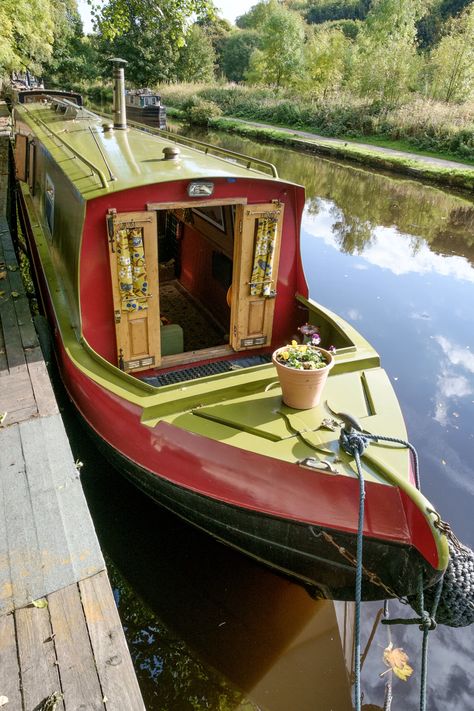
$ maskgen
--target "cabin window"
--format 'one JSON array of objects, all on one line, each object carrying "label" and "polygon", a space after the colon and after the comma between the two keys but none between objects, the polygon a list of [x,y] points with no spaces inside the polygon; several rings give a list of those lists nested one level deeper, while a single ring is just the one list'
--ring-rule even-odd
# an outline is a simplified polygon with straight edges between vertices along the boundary
[{"label": "cabin window", "polygon": [[44,206],[46,219],[51,235],[53,234],[54,224],[54,212],[55,192],[55,188],[53,183],[51,179],[47,173],[45,179]]}]

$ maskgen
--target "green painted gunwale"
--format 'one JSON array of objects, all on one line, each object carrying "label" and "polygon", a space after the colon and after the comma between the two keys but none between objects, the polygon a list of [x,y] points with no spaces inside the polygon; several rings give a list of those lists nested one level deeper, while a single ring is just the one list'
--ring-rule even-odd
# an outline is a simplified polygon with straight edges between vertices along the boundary
[{"label": "green painted gunwale", "polygon": [[[209,154],[195,148],[180,144],[180,160],[163,160],[164,147],[177,146],[170,133],[170,138],[163,137],[162,132],[143,131],[131,126],[128,130],[103,131],[104,118],[86,110],[83,118],[72,118],[57,112],[48,104],[38,102],[16,106],[15,110],[18,116],[32,131],[45,147],[53,159],[61,168],[66,176],[74,185],[84,200],[90,200],[105,195],[137,187],[180,180],[206,180],[220,178],[251,178],[255,180],[279,180],[268,173],[235,163],[228,159]],[[90,164],[96,165],[97,171],[91,171]],[[87,163],[81,161],[76,154],[84,157]]]}]

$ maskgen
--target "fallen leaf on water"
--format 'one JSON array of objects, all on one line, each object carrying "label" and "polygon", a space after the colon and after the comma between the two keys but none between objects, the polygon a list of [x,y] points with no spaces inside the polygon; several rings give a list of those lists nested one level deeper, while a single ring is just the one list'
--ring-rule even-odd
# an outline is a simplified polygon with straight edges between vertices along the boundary
[{"label": "fallen leaf on water", "polygon": [[1,270],[0,273],[0,279],[5,279],[7,275],[7,272],[5,270]]},{"label": "fallen leaf on water", "polygon": [[405,682],[410,677],[413,672],[413,670],[408,663],[408,656],[402,648],[394,648],[392,641],[385,649],[383,655],[383,661],[395,674],[399,678]]},{"label": "fallen leaf on water", "polygon": [[8,265],[8,270],[14,272],[12,271],[16,271],[18,270],[18,266],[14,265]]},{"label": "fallen leaf on water", "polygon": [[11,294],[12,297],[15,298],[19,297],[21,295],[18,292],[14,291],[12,291]]},{"label": "fallen leaf on water", "polygon": [[48,601],[44,598],[40,598],[42,599],[32,600],[31,603],[34,607],[41,609],[46,608],[48,605]]}]

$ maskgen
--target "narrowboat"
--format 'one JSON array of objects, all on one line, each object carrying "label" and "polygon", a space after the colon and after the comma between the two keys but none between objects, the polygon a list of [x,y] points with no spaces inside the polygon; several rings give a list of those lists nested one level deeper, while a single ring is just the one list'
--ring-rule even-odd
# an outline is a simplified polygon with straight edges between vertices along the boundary
[{"label": "narrowboat", "polygon": [[127,90],[125,94],[125,99],[127,115],[133,120],[139,122],[165,130],[166,130],[166,108],[162,105],[160,95],[153,92],[147,89],[137,89]]},{"label": "narrowboat", "polygon": [[[156,130],[127,126],[123,68],[115,62],[114,122],[88,111],[77,102],[46,92],[14,106],[15,153],[20,215],[27,236],[43,308],[50,322],[60,373],[72,401],[93,437],[118,469],[158,503],[219,540],[302,584],[317,597],[353,600],[359,503],[359,482],[354,458],[340,447],[341,412],[350,413],[366,432],[406,439],[406,429],[394,390],[373,347],[348,323],[309,297],[300,251],[299,236],[305,189],[281,179],[270,163]],[[427,587],[439,580],[449,560],[447,540],[438,527],[436,510],[417,488],[408,450],[381,440],[370,445],[361,457],[365,489],[363,598],[368,600],[414,594],[421,573]],[[318,325],[323,342],[337,349],[321,405],[297,411],[284,405],[271,353],[296,338],[304,323]]]}]

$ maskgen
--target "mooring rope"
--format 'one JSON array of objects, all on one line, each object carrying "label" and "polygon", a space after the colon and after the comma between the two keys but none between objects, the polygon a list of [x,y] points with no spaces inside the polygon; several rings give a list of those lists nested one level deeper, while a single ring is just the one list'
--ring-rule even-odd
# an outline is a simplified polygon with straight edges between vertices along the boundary
[{"label": "mooring rope", "polygon": [[[365,491],[364,481],[360,457],[368,445],[370,440],[375,441],[380,440],[389,441],[407,446],[413,454],[415,473],[415,480],[419,487],[419,476],[418,457],[415,449],[411,444],[395,438],[381,437],[358,431],[353,428],[349,430],[342,428],[340,435],[340,445],[345,452],[355,458],[359,483],[359,509],[357,539],[355,598],[355,630],[354,659],[354,697],[355,711],[361,711],[362,698],[361,691],[360,634],[361,599],[363,566],[362,562],[363,552],[363,534]],[[441,594],[443,578],[439,581],[431,615],[424,610],[423,578],[420,574],[419,591],[419,608],[422,612],[420,618],[408,619],[398,618],[388,619],[388,608],[384,608],[386,615],[381,624],[418,624],[423,631],[422,654],[422,666],[420,686],[420,711],[426,711],[427,662],[428,640],[428,632],[436,627],[435,616]],[[388,710],[391,706],[392,694],[391,685],[385,689],[384,708]]]}]

